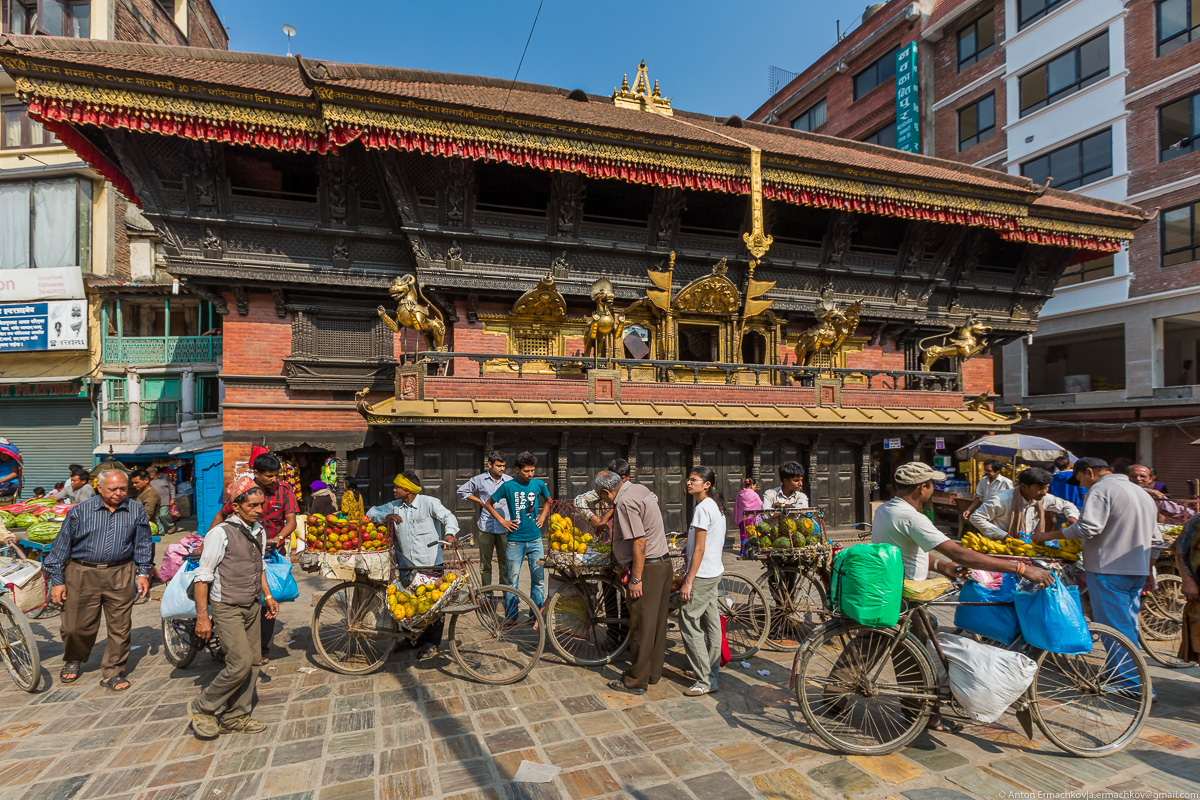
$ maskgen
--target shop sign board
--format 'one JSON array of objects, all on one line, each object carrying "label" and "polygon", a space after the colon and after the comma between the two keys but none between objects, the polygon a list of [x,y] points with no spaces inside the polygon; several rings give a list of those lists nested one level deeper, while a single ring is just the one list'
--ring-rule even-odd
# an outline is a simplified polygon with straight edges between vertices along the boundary
[{"label": "shop sign board", "polygon": [[896,148],[902,151],[920,153],[920,120],[917,55],[917,43],[912,42],[897,52],[896,60]]},{"label": "shop sign board", "polygon": [[942,437],[935,437],[935,450],[941,450],[945,449],[945,439]]},{"label": "shop sign board", "polygon": [[901,438],[890,438],[884,440],[884,450],[898,450],[902,449]]},{"label": "shop sign board", "polygon": [[4,270],[0,272],[0,304],[54,300],[79,299],[85,298],[81,267],[72,267],[23,269]]},{"label": "shop sign board", "polygon": [[38,351],[75,350],[86,350],[88,332],[86,299],[0,305],[0,353]]},{"label": "shop sign board", "polygon": [[76,379],[57,382],[40,382],[0,384],[0,399],[5,398],[86,398],[87,394],[82,380]]}]

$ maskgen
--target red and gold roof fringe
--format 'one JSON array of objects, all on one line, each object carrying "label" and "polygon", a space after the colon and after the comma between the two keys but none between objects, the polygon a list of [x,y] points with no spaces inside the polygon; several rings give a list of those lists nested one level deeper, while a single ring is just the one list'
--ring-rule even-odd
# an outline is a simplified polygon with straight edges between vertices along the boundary
[{"label": "red and gold roof fringe", "polygon": [[80,133],[67,122],[56,119],[48,119],[43,117],[42,121],[45,128],[51,132],[65,145],[72,150],[85,162],[111,183],[126,198],[140,208],[142,204],[130,180],[115,164]]}]

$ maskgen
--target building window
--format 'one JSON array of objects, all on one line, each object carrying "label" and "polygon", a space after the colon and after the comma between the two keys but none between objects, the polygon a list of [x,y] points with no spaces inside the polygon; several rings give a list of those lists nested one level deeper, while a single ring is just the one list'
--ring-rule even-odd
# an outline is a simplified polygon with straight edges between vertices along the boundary
[{"label": "building window", "polygon": [[791,128],[803,131],[814,131],[826,122],[827,116],[826,112],[827,108],[826,99],[823,98],[807,110],[792,121]]},{"label": "building window", "polygon": [[895,120],[894,120],[863,139],[864,142],[888,147],[895,148],[897,140],[897,129]]},{"label": "building window", "polygon": [[959,150],[963,150],[992,137],[995,132],[995,97],[992,93],[958,110],[959,140]]},{"label": "building window", "polygon": [[40,34],[79,38],[90,38],[90,0],[3,0],[2,13],[3,28],[5,32],[27,35]]},{"label": "building window", "polygon": [[992,54],[995,46],[995,22],[993,10],[987,13],[962,29],[958,33],[958,70],[961,71]]},{"label": "building window", "polygon": [[1022,28],[1060,6],[1065,0],[1018,0],[1018,8],[1019,28]]},{"label": "building window", "polygon": [[1056,288],[1062,288],[1104,278],[1112,277],[1115,273],[1114,255],[1110,254],[1105,256],[1069,266],[1057,283]]},{"label": "building window", "polygon": [[40,122],[29,117],[26,106],[17,104],[9,104],[0,109],[0,149],[20,149],[52,145],[58,142],[57,138],[43,127]]},{"label": "building window", "polygon": [[1160,107],[1160,160],[1165,162],[1177,157],[1200,149],[1200,92]]},{"label": "building window", "polygon": [[105,397],[105,410],[104,421],[109,424],[129,424],[129,410],[126,391],[127,387],[126,379],[122,377],[117,378],[103,378],[103,385]]},{"label": "building window", "polygon": [[1119,390],[1125,388],[1125,368],[1126,364],[1124,326],[1118,325],[1049,336],[1037,336],[1031,345],[1026,346],[1027,384],[1029,396],[1097,391]]},{"label": "building window", "polygon": [[220,397],[218,376],[214,374],[197,374],[195,380],[195,412],[199,415],[214,415],[219,411]]},{"label": "building window", "polygon": [[1112,176],[1112,139],[1111,128],[1067,145],[1021,165],[1022,174],[1039,184],[1045,184],[1048,178],[1053,177],[1055,189],[1070,190]]},{"label": "building window", "polygon": [[58,180],[0,183],[0,218],[4,226],[4,235],[0,239],[0,269],[46,268],[80,266],[86,271],[90,265],[92,186],[90,181],[72,178]]},{"label": "building window", "polygon": [[1200,215],[1200,202],[1163,211],[1161,215],[1161,258],[1163,267],[1173,266],[1193,261],[1200,260],[1200,232],[1197,220]]},{"label": "building window", "polygon": [[1200,38],[1200,0],[1160,0],[1156,4],[1156,15],[1158,55],[1164,55],[1184,45]]},{"label": "building window", "polygon": [[878,59],[865,69],[853,76],[853,92],[855,101],[886,81],[895,77],[896,60],[900,47],[898,46]]},{"label": "building window", "polygon": [[1099,35],[1039,66],[1020,77],[1020,104],[1022,116],[1053,103],[1107,77],[1109,73],[1109,56],[1108,31]]},{"label": "building window", "polygon": [[1162,348],[1162,387],[1200,385],[1200,314],[1189,314],[1162,319]]}]

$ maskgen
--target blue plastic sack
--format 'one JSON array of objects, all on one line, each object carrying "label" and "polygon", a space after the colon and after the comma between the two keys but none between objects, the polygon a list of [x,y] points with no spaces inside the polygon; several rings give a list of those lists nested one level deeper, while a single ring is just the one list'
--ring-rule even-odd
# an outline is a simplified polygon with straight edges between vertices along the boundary
[{"label": "blue plastic sack", "polygon": [[955,609],[954,626],[1006,645],[1011,644],[1021,631],[1013,599],[1015,581],[1011,575],[1005,575],[999,588],[989,589],[973,581],[968,581],[961,591],[958,599],[962,602],[980,602],[1003,603],[1003,605],[979,606],[960,606]]},{"label": "blue plastic sack", "polygon": [[184,561],[182,568],[178,570],[167,585],[160,603],[160,611],[162,618],[193,618],[198,617],[195,602],[189,595],[189,589],[195,578],[199,562],[189,559]]},{"label": "blue plastic sack", "polygon": [[291,573],[292,565],[289,560],[277,552],[271,551],[264,558],[264,569],[267,576],[268,585],[275,600],[280,603],[294,601],[300,596],[297,582]]},{"label": "blue plastic sack", "polygon": [[1090,652],[1092,648],[1092,638],[1083,613],[1077,587],[1066,587],[1056,575],[1054,583],[1047,588],[1030,590],[1028,581],[1019,584],[1014,594],[1015,606],[1022,634],[1030,645],[1049,652],[1064,654],[1081,654]]}]

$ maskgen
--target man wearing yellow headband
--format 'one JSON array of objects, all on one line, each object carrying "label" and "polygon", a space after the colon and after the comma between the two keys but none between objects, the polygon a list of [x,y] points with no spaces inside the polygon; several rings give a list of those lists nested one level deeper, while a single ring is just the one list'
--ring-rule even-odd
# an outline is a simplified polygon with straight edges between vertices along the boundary
[{"label": "man wearing yellow headband", "polygon": [[[430,543],[459,535],[459,524],[454,515],[436,498],[424,494],[415,471],[407,470],[394,478],[395,501],[367,509],[367,517],[375,523],[388,522],[394,531],[393,551],[402,581],[409,582],[411,568],[439,566],[443,563],[442,546],[431,547]],[[420,659],[431,658],[437,654],[442,635],[443,623],[439,621],[427,628],[418,641]]]}]

